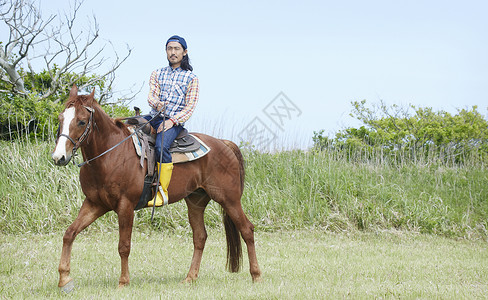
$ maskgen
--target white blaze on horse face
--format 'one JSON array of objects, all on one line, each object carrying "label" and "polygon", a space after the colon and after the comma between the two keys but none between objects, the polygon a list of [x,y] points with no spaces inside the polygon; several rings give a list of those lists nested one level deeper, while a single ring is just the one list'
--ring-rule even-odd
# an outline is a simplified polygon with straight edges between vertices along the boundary
[{"label": "white blaze on horse face", "polygon": [[[66,146],[67,142],[72,143],[64,136],[60,136],[58,140],[54,151],[52,155],[53,160],[58,161],[65,156],[65,160],[71,157],[67,155]],[[74,107],[70,107],[64,111],[63,115],[64,121],[63,119],[62,132],[59,133],[69,136],[69,130],[70,124],[75,117],[75,109]]]}]

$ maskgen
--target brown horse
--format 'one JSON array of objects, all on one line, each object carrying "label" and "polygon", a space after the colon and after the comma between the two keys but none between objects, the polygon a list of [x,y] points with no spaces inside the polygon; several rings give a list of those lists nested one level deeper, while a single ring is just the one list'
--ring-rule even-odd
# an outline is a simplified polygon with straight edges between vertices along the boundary
[{"label": "brown horse", "polygon": [[[232,142],[201,134],[195,134],[212,149],[206,156],[194,161],[175,165],[168,192],[170,204],[182,199],[187,202],[189,220],[193,233],[194,252],[189,271],[184,281],[191,282],[197,278],[207,235],[204,223],[204,211],[211,198],[221,205],[227,240],[227,266],[231,272],[237,272],[240,268],[242,257],[240,234],[247,245],[251,276],[253,281],[260,281],[261,274],[256,257],[254,238],[254,227],[244,213],[241,204],[244,182],[244,174],[243,159],[238,147]],[[59,287],[63,288],[74,285],[69,275],[72,244],[77,234],[101,216],[112,210],[117,213],[119,226],[119,244],[118,249],[121,260],[121,275],[119,281],[119,288],[129,284],[128,259],[131,247],[131,238],[135,207],[142,192],[147,165],[143,169],[130,139],[113,150],[81,167],[80,172],[80,184],[86,197],[75,220],[69,227],[63,237],[63,245],[59,268]],[[93,91],[90,95],[78,95],[77,87],[73,86],[63,112],[59,116],[60,130],[52,158],[56,165],[64,166],[71,160],[73,149],[80,148],[85,161],[98,155],[120,142],[130,134],[126,125],[109,117],[95,100]]]}]

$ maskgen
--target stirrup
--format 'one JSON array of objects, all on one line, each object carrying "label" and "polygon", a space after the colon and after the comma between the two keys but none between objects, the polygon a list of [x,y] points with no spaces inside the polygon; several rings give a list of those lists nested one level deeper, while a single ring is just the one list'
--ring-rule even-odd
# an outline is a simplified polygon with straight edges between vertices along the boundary
[{"label": "stirrup", "polygon": [[140,197],[139,201],[134,210],[138,210],[143,208],[146,207],[148,202],[151,201],[152,197],[152,193],[155,189],[154,187],[153,189],[153,184],[155,177],[155,176],[146,175],[144,182],[143,191]]}]

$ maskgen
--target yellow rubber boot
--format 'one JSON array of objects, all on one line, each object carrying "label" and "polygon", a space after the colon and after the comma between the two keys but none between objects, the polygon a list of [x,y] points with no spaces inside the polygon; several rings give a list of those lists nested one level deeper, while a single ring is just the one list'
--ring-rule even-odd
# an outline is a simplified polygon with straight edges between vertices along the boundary
[{"label": "yellow rubber boot", "polygon": [[[159,171],[161,168],[161,170],[159,190],[157,193],[156,200],[156,207],[167,205],[169,200],[168,195],[168,190],[167,190],[171,179],[173,167],[173,163],[157,163],[157,167]],[[154,203],[154,200],[150,200],[147,205],[148,207],[152,207]]]}]

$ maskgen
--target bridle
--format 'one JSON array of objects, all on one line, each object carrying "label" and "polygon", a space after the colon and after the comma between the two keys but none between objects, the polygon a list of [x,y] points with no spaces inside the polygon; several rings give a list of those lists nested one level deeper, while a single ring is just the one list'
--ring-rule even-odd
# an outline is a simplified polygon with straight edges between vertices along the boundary
[{"label": "bridle", "polygon": [[74,146],[72,150],[72,156],[75,157],[78,149],[81,145],[87,138],[91,130],[92,125],[93,121],[94,110],[92,107],[84,106],[82,106],[90,112],[90,115],[88,123],[84,131],[80,137],[76,141],[71,137],[68,135],[59,132],[59,127],[58,130],[58,135],[57,140],[61,137],[66,137]]},{"label": "bridle", "polygon": [[[83,106],[85,108],[90,112],[90,117],[87,125],[83,134],[79,137],[77,141],[65,134],[60,133],[58,127],[58,133],[57,140],[62,136],[66,137],[74,146],[72,150],[72,157],[76,157],[76,151],[86,139],[91,131],[92,123],[96,125],[93,120],[94,111],[93,107]],[[164,105],[162,109],[149,120],[141,125],[141,126],[137,128],[128,136],[112,147],[108,149],[100,154],[77,165],[81,167],[102,156],[113,150],[119,146],[134,135],[139,131],[146,125],[156,118],[159,113],[164,109],[166,105]],[[146,117],[144,116],[137,116],[135,117],[123,118],[126,119],[131,119],[141,117]],[[72,164],[75,164],[74,159]]]}]

